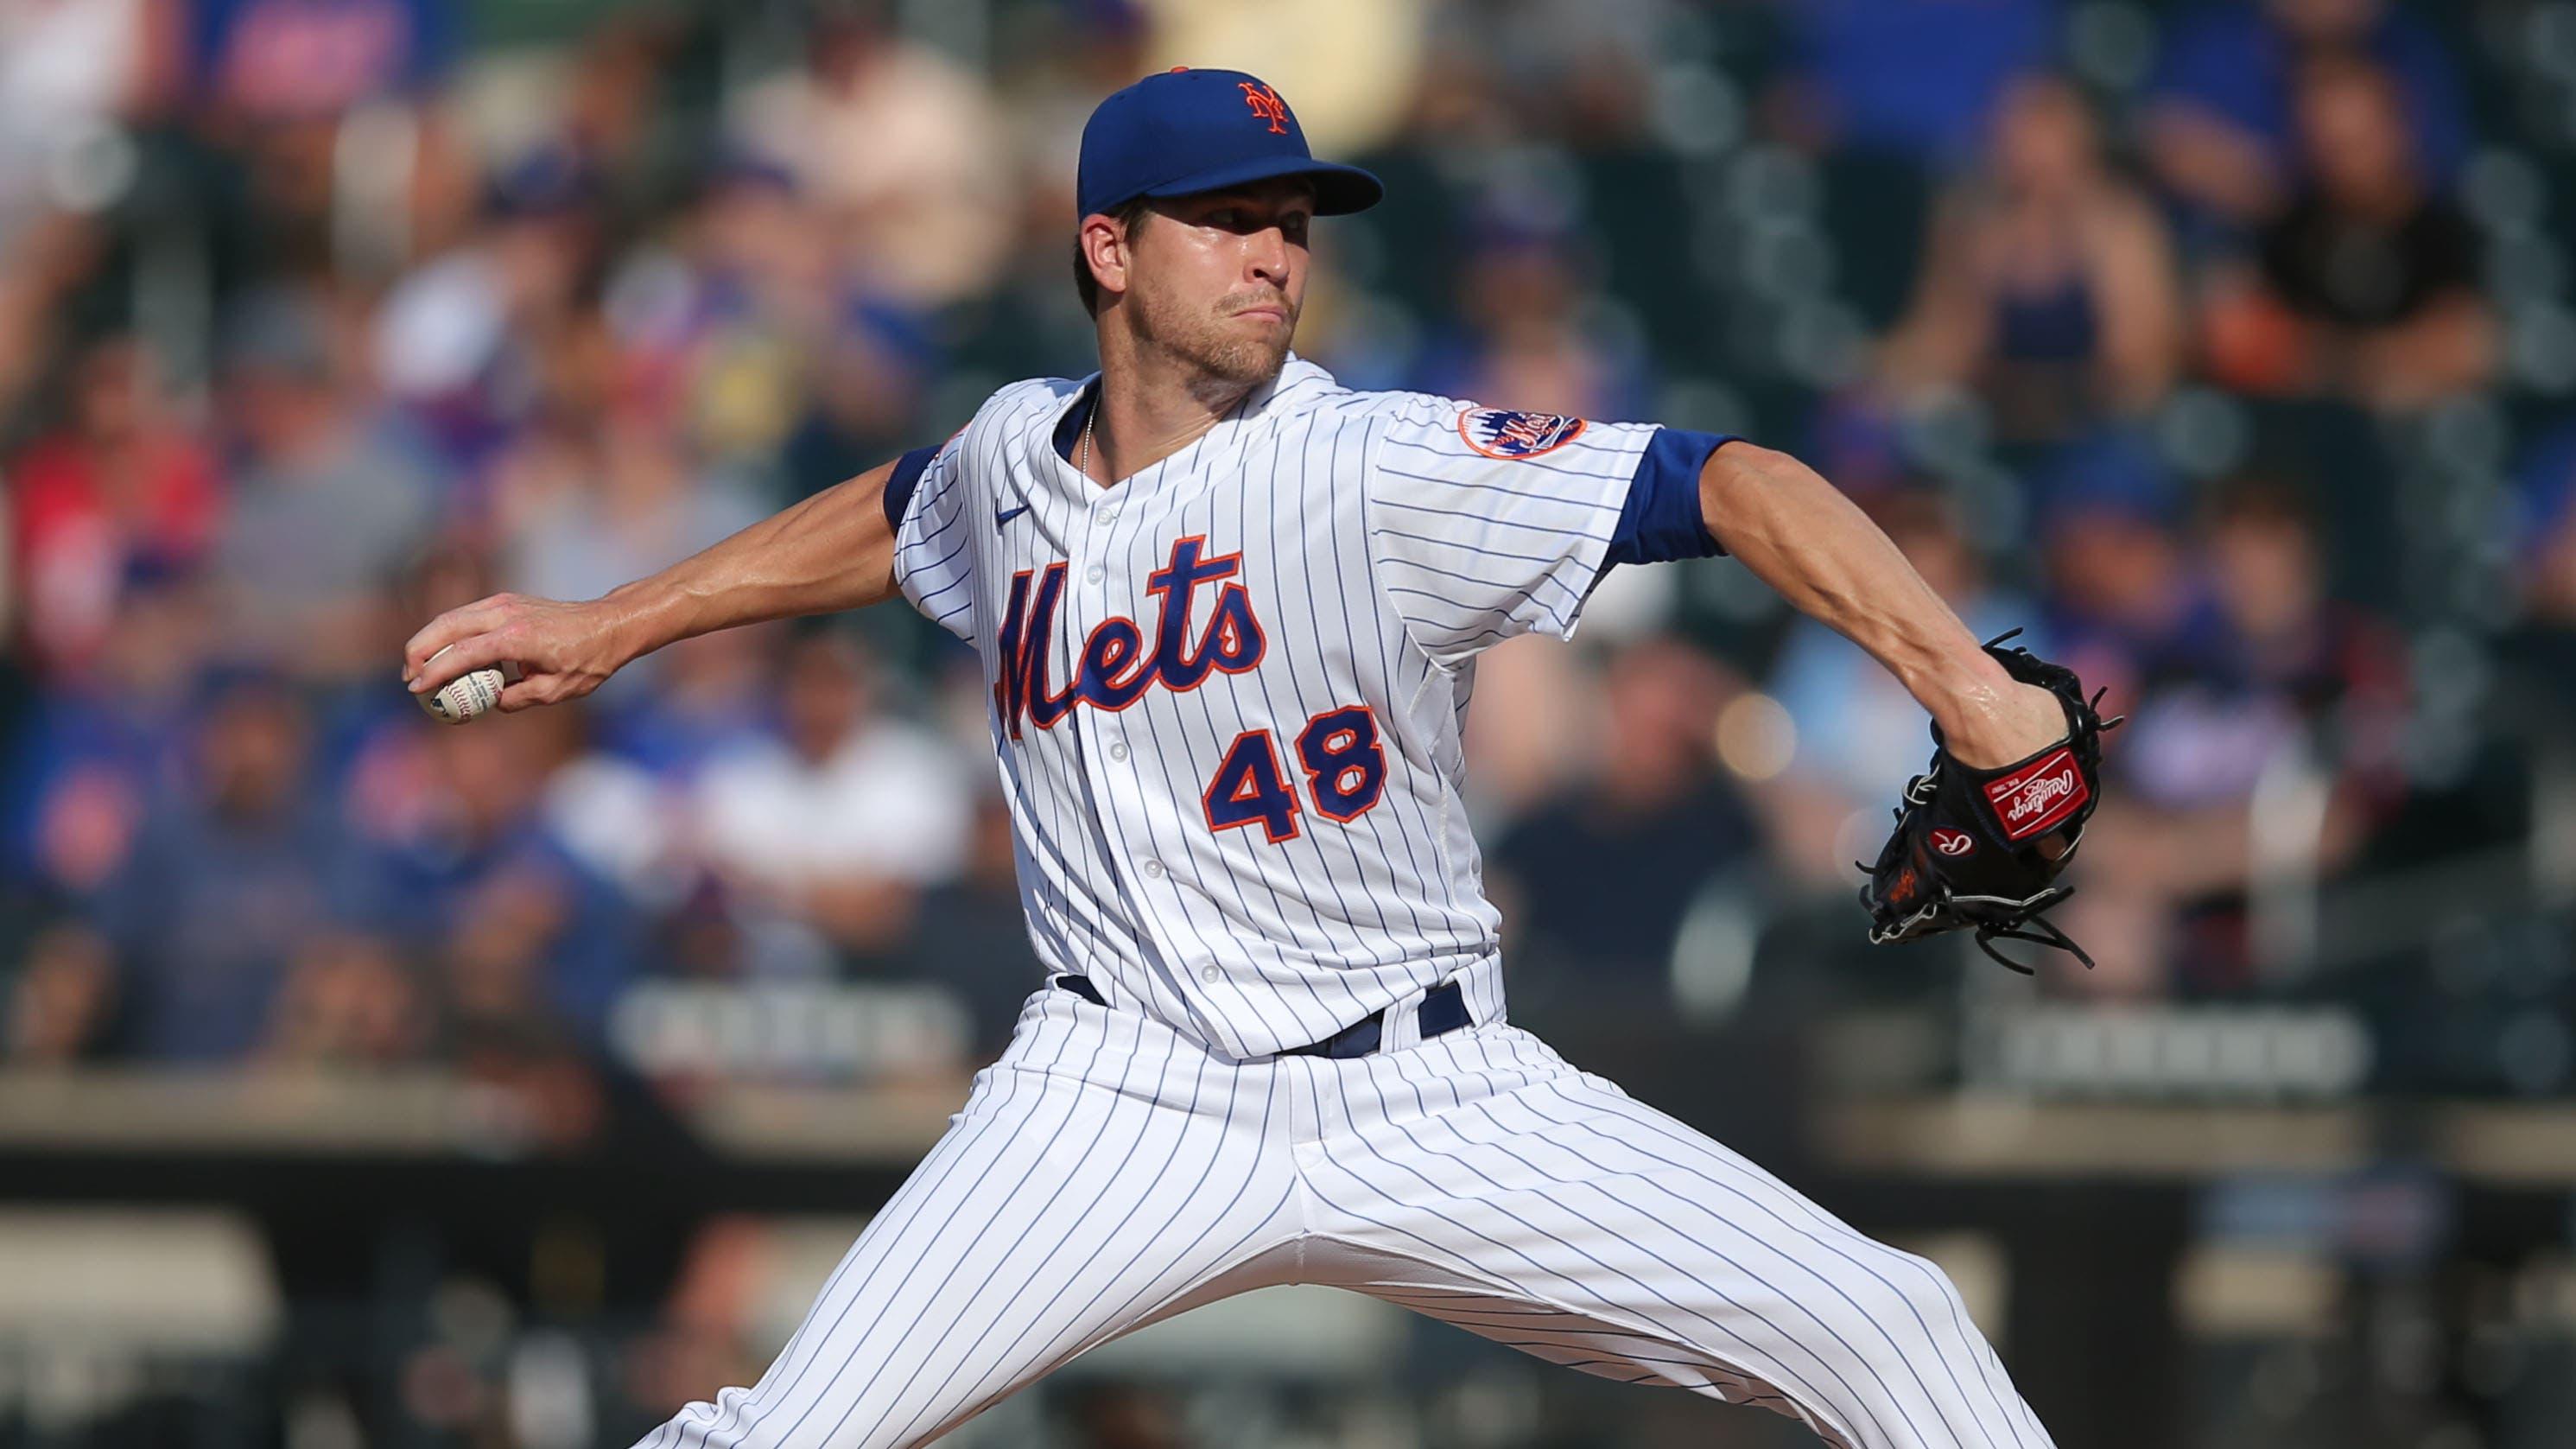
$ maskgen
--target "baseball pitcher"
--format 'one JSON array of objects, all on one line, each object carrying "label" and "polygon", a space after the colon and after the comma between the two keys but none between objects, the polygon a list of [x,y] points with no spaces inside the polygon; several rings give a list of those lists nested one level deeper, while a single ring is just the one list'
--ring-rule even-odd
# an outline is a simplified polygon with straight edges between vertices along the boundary
[{"label": "baseball pitcher", "polygon": [[1727,437],[1348,388],[1293,352],[1315,220],[1373,205],[1377,178],[1311,157],[1294,112],[1272,88],[1238,71],[1174,70],[1104,100],[1082,135],[1073,271],[1098,328],[1099,372],[1004,387],[956,435],[834,487],[662,573],[584,603],[498,595],[441,615],[409,642],[405,675],[417,692],[508,661],[504,711],[573,699],[656,647],[716,629],[903,598],[980,653],[1029,933],[1048,973],[948,1131],[850,1250],[764,1378],[691,1405],[644,1442],[648,1449],[888,1449],[925,1443],[1101,1341],[1217,1298],[1270,1284],[1329,1284],[1373,1295],[1579,1370],[1772,1408],[1853,1449],[2045,1449],[2051,1442],[1936,1267],[1857,1233],[1739,1155],[1566,1061],[1508,1021],[1497,925],[1463,807],[1460,723],[1483,649],[1529,631],[1568,635],[1605,570],[1724,553],[1871,653],[1929,710],[1938,747],[1863,895],[1881,940],[1961,928],[2028,939],[2094,799],[2099,719],[2067,673],[1975,639],[1853,504],[1793,458]]}]

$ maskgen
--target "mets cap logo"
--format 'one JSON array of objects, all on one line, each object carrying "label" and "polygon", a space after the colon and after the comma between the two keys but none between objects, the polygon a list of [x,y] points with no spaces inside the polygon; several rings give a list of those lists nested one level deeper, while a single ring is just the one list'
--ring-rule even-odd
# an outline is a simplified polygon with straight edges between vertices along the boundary
[{"label": "mets cap logo", "polygon": [[1584,431],[1587,421],[1577,417],[1502,409],[1468,409],[1460,413],[1456,426],[1463,440],[1482,455],[1502,459],[1525,459],[1537,457],[1570,443]]},{"label": "mets cap logo", "polygon": [[1238,82],[1239,88],[1244,92],[1246,103],[1255,118],[1266,123],[1270,134],[1288,134],[1286,125],[1287,111],[1283,101],[1271,86],[1255,81]]}]

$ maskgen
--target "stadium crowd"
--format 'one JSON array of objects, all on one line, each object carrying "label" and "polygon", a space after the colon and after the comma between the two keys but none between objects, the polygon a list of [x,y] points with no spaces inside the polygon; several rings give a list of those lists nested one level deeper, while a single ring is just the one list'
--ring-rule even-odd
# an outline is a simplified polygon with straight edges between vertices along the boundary
[{"label": "stadium crowd", "polygon": [[[6,658],[0,665],[0,1060],[447,1063],[498,1075],[577,1071],[609,1050],[618,1003],[646,982],[929,982],[958,993],[989,1050],[1033,985],[973,657],[901,610],[696,640],[641,663],[582,706],[441,729],[399,690],[399,641],[435,611],[499,589],[588,598],[958,424],[1002,380],[1088,371],[1089,334],[1066,269],[1074,136],[1093,99],[1156,65],[1248,63],[1292,99],[1320,152],[1380,165],[1398,193],[1382,214],[1322,229],[1301,348],[1357,385],[1415,387],[1496,405],[1725,427],[1801,452],[1862,501],[1973,625],[2066,657],[2131,717],[2068,924],[2101,969],[2049,972],[2043,991],[2133,998],[2257,991],[2276,964],[2250,901],[2289,815],[2297,862],[2326,882],[2514,845],[2529,833],[2534,753],[2490,728],[2494,700],[2576,718],[2576,448],[2549,421],[2576,381],[2527,246],[2568,138],[2533,135],[2514,98],[2545,81],[2451,16],[2369,0],[2066,6],[2047,0],[1308,0],[1291,39],[1257,0],[599,6],[558,35],[515,36],[509,6],[429,0],[0,0],[0,477],[7,479]],[[1820,900],[1815,964],[1946,991],[1948,967],[1868,965],[1847,895],[1897,789],[1929,752],[1920,711],[1860,655],[1719,565],[1614,576],[1576,646],[1498,649],[1481,676],[1470,753],[1519,999],[1664,988],[1679,939],[1717,881],[1790,915]],[[2470,7],[2514,36],[2525,6]]]}]

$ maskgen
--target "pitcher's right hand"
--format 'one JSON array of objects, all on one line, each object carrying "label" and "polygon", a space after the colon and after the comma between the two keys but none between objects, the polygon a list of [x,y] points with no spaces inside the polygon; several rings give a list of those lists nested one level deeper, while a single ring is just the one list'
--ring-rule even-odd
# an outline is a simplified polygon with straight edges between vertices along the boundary
[{"label": "pitcher's right hand", "polygon": [[480,668],[515,662],[521,675],[500,694],[496,707],[504,712],[579,698],[591,692],[633,657],[624,643],[625,609],[607,599],[570,603],[503,592],[447,611],[412,636],[405,647],[404,681],[415,695],[436,691],[452,680]]}]

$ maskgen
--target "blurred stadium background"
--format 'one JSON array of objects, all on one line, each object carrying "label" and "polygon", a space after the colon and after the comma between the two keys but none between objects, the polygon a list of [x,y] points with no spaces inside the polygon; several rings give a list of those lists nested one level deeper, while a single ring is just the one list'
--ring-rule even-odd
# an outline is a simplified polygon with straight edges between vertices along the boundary
[{"label": "blurred stadium background", "polygon": [[[2576,5],[2559,0],[847,0],[0,0],[0,600],[0,1445],[555,1449],[621,1444],[686,1400],[757,1375],[846,1241],[933,1136],[1032,985],[972,660],[901,610],[699,641],[642,664],[581,707],[441,731],[396,686],[398,642],[433,611],[501,587],[584,598],[957,425],[1003,380],[1090,369],[1066,259],[1074,141],[1099,95],[1174,62],[1252,67],[1290,96],[1320,150],[1385,174],[1387,206],[1322,228],[1302,348],[1354,383],[1741,432],[1802,453],[1864,502],[1978,628],[2025,626],[2132,715],[2066,922],[2101,962],[2013,977],[1951,943],[1868,951],[1850,893],[1896,789],[1928,752],[1920,713],[1862,660],[1727,563],[1617,575],[1574,649],[1514,646],[1490,658],[1470,728],[1490,880],[1507,905],[1514,1017],[1952,1273],[2061,1442],[2096,1449],[2561,1449],[2576,1442],[2576,289]],[[1584,1380],[1351,1297],[1268,1293],[1112,1346],[961,1432],[964,1445],[1514,1449],[1805,1443],[1771,1416]]]}]

